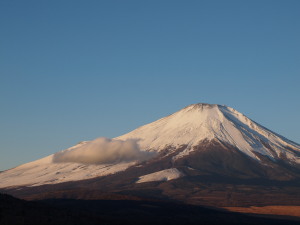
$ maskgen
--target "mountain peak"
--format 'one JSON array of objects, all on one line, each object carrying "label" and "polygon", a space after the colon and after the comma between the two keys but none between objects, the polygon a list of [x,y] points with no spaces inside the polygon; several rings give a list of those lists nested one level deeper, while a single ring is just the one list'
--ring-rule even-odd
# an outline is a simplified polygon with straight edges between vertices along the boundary
[{"label": "mountain peak", "polygon": [[215,104],[200,103],[196,103],[198,104],[192,104],[174,113],[168,117],[164,117],[174,120],[179,123],[177,127],[178,128],[180,128],[181,124],[186,122],[192,124],[202,123],[205,121],[213,119],[222,120],[223,118],[223,114],[221,110],[219,109],[223,106]]},{"label": "mountain peak", "polygon": [[173,147],[184,145],[192,146],[198,144],[199,141],[206,139],[210,140],[215,139],[221,128],[221,125],[226,118],[224,116],[224,112],[222,112],[222,108],[229,111],[226,107],[216,104],[197,103],[188,106],[168,116],[151,123],[138,128],[132,132],[116,138],[121,140],[132,139],[137,139],[141,141],[139,143],[142,149],[159,151],[168,146],[175,146]]},{"label": "mountain peak", "polygon": [[[191,150],[201,142],[205,140],[211,141],[214,140],[231,145],[238,149],[245,154],[254,159],[259,160],[258,154],[266,156],[274,160],[278,159],[283,155],[295,162],[300,162],[299,158],[293,151],[299,152],[300,146],[282,137],[258,124],[233,108],[224,105],[201,103],[197,103],[188,106],[168,116],[149,124],[142,126],[131,132],[116,138],[121,140],[132,139],[138,140],[142,149],[149,151],[160,151],[169,147],[177,148],[184,145],[188,147],[183,154],[189,154],[189,149]],[[285,150],[287,147],[293,150],[290,152]]]},{"label": "mountain peak", "polygon": [[[229,111],[237,113],[239,113],[239,112],[232,108],[225,105],[214,104],[202,103],[195,103],[197,104],[192,104],[187,106],[180,110],[174,113],[174,114],[179,113],[198,113],[199,118],[207,117],[216,117],[217,115],[222,117],[224,113],[223,111]],[[195,122],[198,120],[194,121]]]},{"label": "mountain peak", "polygon": [[182,109],[184,111],[198,110],[197,111],[207,110],[219,107],[220,106],[222,105],[215,104],[201,103],[195,103],[197,104],[192,104],[187,106]]},{"label": "mountain peak", "polygon": [[212,108],[218,106],[218,104],[201,103],[194,103],[196,104],[191,104],[185,107],[186,108]]}]

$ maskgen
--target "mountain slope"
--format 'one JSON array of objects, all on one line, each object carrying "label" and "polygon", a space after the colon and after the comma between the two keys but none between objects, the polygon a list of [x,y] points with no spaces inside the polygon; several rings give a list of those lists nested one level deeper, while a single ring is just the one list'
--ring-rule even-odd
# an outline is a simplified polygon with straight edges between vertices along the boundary
[{"label": "mountain slope", "polygon": [[[128,178],[126,182],[136,182],[143,177],[153,173],[164,174],[159,181],[169,181],[165,174],[169,169],[178,171],[176,178],[188,176],[216,175],[243,178],[260,178],[278,180],[291,180],[299,178],[300,152],[300,145],[296,144],[256,123],[237,111],[227,106],[204,104],[193,104],[171,115],[141,127],[129,133],[112,140],[114,147],[114,142],[123,142],[126,146],[126,141],[131,140],[138,143],[142,152],[153,152],[152,158],[147,160],[135,158],[131,160],[119,160],[114,162],[93,164],[68,161],[66,162],[54,160],[57,153],[36,161],[0,173],[0,188],[11,188],[19,186],[37,186],[47,184],[53,184],[91,179],[99,177],[110,176],[117,173]],[[86,151],[97,151],[96,141],[84,142],[63,151],[59,154],[71,153],[78,158]],[[88,148],[91,144],[95,149]],[[101,154],[106,152],[102,149]]]}]

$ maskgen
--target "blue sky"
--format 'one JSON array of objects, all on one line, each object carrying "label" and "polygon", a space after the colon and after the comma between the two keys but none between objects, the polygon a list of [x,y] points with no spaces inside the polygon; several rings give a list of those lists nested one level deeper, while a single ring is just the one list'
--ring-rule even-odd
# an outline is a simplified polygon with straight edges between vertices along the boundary
[{"label": "blue sky", "polygon": [[223,104],[230,106],[270,129],[300,144],[300,87],[300,1],[253,0],[249,1],[178,1],[172,0],[128,1],[44,0],[28,1],[4,0],[0,2],[0,108],[0,170],[7,169],[48,155],[71,146],[82,140],[90,140],[100,136],[113,137],[121,135],[137,127],[170,114],[190,104],[201,102]]}]

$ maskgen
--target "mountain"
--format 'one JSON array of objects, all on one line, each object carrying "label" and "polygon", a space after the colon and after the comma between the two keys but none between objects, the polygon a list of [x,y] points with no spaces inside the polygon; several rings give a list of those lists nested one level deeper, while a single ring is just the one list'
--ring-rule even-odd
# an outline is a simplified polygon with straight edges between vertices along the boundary
[{"label": "mountain", "polygon": [[[33,162],[28,163],[6,171],[0,174],[0,188],[19,194],[23,191],[23,196],[39,192],[56,191],[75,189],[91,189],[108,193],[112,191],[127,195],[146,195],[150,197],[166,196],[177,199],[184,199],[183,191],[198,190],[200,184],[215,182],[236,183],[243,184],[250,183],[255,190],[257,184],[269,184],[273,182],[282,182],[291,185],[298,185],[300,177],[300,145],[293,142],[271,131],[248,118],[234,109],[223,105],[207,104],[192,104],[173,114],[138,128],[124,135],[111,139],[102,138],[91,141],[82,142],[70,148]],[[160,192],[147,193],[140,191],[155,187],[155,191]],[[176,186],[171,194],[170,190],[171,184]],[[282,195],[276,189],[278,197]],[[181,195],[175,190],[182,190]],[[263,194],[265,189],[261,188]],[[161,185],[158,189],[156,185]]]},{"label": "mountain", "polygon": [[[300,145],[293,142],[275,133],[256,123],[237,111],[227,106],[203,104],[193,104],[169,116],[139,128],[127,134],[116,138],[121,140],[132,139],[137,139],[142,149],[150,151],[164,152],[165,156],[172,154],[172,162],[176,164],[184,165],[181,161],[185,161],[186,166],[190,166],[195,169],[200,169],[207,170],[210,163],[214,170],[221,166],[222,170],[227,168],[233,169],[236,163],[243,164],[239,166],[251,168],[258,167],[273,167],[273,169],[279,167],[286,176],[280,179],[291,179],[295,174],[287,172],[286,168],[294,167],[299,168],[300,160]],[[244,173],[246,168],[236,167],[237,172]],[[261,175],[257,170],[257,176]],[[250,166],[250,164],[255,164],[255,166]],[[195,160],[197,162],[190,162]]]},{"label": "mountain", "polygon": [[160,151],[168,146],[177,147],[186,145],[187,149],[176,157],[181,157],[190,153],[194,146],[198,146],[200,142],[205,140],[210,141],[214,140],[231,145],[255,160],[259,160],[259,155],[264,155],[273,160],[277,160],[282,157],[281,154],[285,156],[290,162],[300,163],[299,153],[300,145],[292,142],[281,136],[271,131],[256,123],[232,108],[226,106],[205,104],[193,104],[171,115],[154,122],[141,127],[127,134],[116,138],[121,140],[132,139],[140,139],[141,148],[147,150]]}]

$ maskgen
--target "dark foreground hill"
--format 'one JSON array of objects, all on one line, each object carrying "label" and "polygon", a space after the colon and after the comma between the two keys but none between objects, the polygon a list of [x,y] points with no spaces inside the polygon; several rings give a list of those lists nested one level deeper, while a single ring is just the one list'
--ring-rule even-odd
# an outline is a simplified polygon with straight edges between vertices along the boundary
[{"label": "dark foreground hill", "polygon": [[4,194],[0,194],[0,224],[3,225],[54,225],[73,225],[78,224],[87,225],[110,224],[114,225],[119,224],[132,224],[130,225],[139,224],[165,224],[176,224],[180,225],[187,224],[196,224],[215,225],[219,224],[226,225],[245,224],[254,225],[262,224],[275,225],[300,224],[300,222],[291,220],[275,219],[264,218],[206,208],[198,206],[188,205],[173,202],[151,201],[114,200],[79,200],[65,199],[45,200],[37,202],[21,200]]}]

